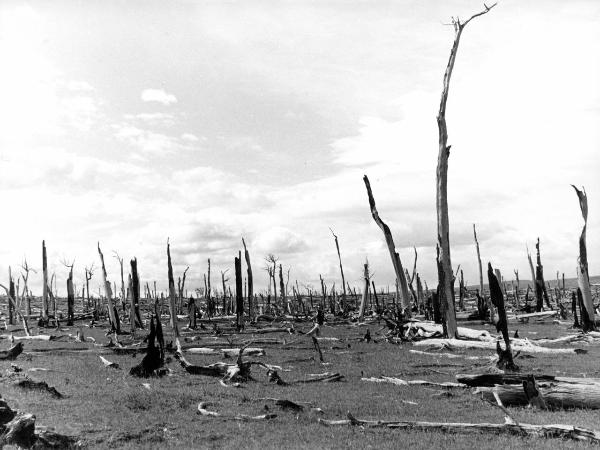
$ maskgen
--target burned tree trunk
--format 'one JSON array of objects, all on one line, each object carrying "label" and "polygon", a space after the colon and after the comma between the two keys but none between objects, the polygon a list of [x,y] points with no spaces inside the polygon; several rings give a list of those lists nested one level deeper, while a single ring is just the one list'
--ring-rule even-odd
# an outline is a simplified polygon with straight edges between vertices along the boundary
[{"label": "burned tree trunk", "polygon": [[241,257],[241,252],[239,252],[238,257],[235,258],[234,263],[235,267],[236,299],[236,323],[238,332],[242,330],[244,324],[243,317],[243,287],[242,280]]},{"label": "burned tree trunk", "polygon": [[463,23],[458,19],[452,19],[455,33],[454,40],[443,80],[443,87],[437,119],[439,136],[439,150],[436,177],[437,238],[440,249],[441,276],[443,275],[439,281],[440,289],[440,299],[445,315],[444,319],[447,329],[448,336],[455,338],[457,331],[454,303],[453,274],[450,251],[449,220],[447,191],[448,177],[448,162],[450,151],[448,143],[448,134],[446,120],[446,108],[449,91],[451,75],[453,70],[462,33],[467,24],[473,19],[487,13],[493,7],[485,7],[485,10],[472,16]]},{"label": "burned tree trunk", "polygon": [[[485,301],[487,305],[487,309],[490,313],[490,322],[494,324],[496,320],[495,316],[495,312],[490,298],[485,295],[482,266],[479,243],[478,242],[475,223],[473,225],[473,231],[476,248],[477,254],[479,274],[479,287],[481,298]],[[480,317],[484,320],[485,320],[485,317]]]},{"label": "burned tree trunk", "polygon": [[[162,333],[162,328],[160,324],[160,318],[156,317],[156,325],[155,327],[154,317],[151,317],[150,328],[150,332],[148,338],[148,342],[146,354],[140,363],[130,369],[130,375],[146,378],[152,376],[160,376],[166,374],[166,371],[162,371],[158,370],[164,365],[164,341]],[[157,348],[155,341],[157,341],[159,345]]]},{"label": "burned tree trunk", "polygon": [[7,300],[8,318],[8,322],[10,325],[14,325],[14,307],[13,303],[10,299],[15,299],[15,286],[13,277],[12,276],[11,269],[9,266],[9,292]]},{"label": "burned tree trunk", "polygon": [[399,285],[402,295],[402,305],[405,317],[410,317],[411,313],[409,292],[405,273],[398,253],[396,252],[394,243],[390,228],[383,222],[378,213],[368,177],[364,175],[363,179],[366,187],[372,216],[376,223],[383,232],[390,255],[394,269],[396,278],[396,284]]},{"label": "burned tree trunk", "polygon": [[[585,189],[581,190],[574,186],[573,186],[579,199],[580,207],[584,223],[579,241],[578,276],[578,284],[581,294],[584,307],[585,308],[591,329],[595,329],[595,314],[589,279],[589,274],[587,257],[586,236],[588,209],[587,195]],[[585,323],[584,326],[584,331],[590,331],[585,329]]]},{"label": "burned tree trunk", "polygon": [[42,301],[41,314],[42,320],[46,325],[48,320],[48,280],[47,257],[47,253],[45,243],[43,239],[42,246],[42,258],[43,276],[42,297]]},{"label": "burned tree trunk", "polygon": [[283,279],[282,264],[279,264],[279,277],[280,289],[281,305],[282,309],[288,313],[290,313],[289,309],[289,305],[287,303],[285,288],[284,282]]},{"label": "burned tree trunk", "polygon": [[248,311],[250,320],[252,321],[254,314],[253,295],[254,297],[253,286],[253,277],[249,252],[246,246],[244,239],[242,237],[242,241],[244,249],[244,253],[247,269],[247,287],[248,287],[247,291]]}]

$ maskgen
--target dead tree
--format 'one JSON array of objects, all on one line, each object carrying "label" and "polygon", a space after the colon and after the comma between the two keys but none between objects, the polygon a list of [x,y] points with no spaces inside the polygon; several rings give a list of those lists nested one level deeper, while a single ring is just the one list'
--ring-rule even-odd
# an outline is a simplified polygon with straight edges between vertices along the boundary
[{"label": "dead tree", "polygon": [[245,242],[242,237],[242,244],[243,242],[245,260],[247,268],[247,289],[248,309],[249,317],[252,322],[254,315],[253,295],[254,297],[253,286],[253,278],[250,257],[250,255]]},{"label": "dead tree", "polygon": [[345,308],[347,292],[346,291],[346,283],[344,275],[343,268],[339,246],[338,237],[330,227],[330,230],[334,238],[335,243],[338,256],[339,263],[341,276],[342,280],[342,289],[343,287],[342,295],[342,299],[343,309]]},{"label": "dead tree", "polygon": [[584,188],[580,191],[576,186],[572,185],[575,190],[579,200],[582,216],[584,220],[584,226],[583,226],[579,241],[579,247],[578,268],[577,272],[578,276],[578,286],[581,293],[583,304],[592,329],[595,329],[595,314],[591,290],[589,278],[589,273],[587,255],[586,236],[588,209],[587,195]]},{"label": "dead tree", "polygon": [[398,253],[395,249],[395,245],[393,239],[390,229],[387,224],[383,222],[378,213],[368,177],[364,175],[363,179],[366,187],[372,216],[376,223],[383,232],[390,255],[394,269],[396,278],[396,292],[398,295],[398,286],[400,287],[402,298],[402,306],[405,316],[410,317],[411,313],[409,292],[405,273]]},{"label": "dead tree", "polygon": [[100,247],[99,242],[97,246],[101,264],[102,274],[102,279],[104,287],[105,295],[107,299],[109,319],[111,323],[111,328],[118,333],[120,333],[120,322],[117,318],[115,308],[113,304],[112,297],[112,292],[111,285],[107,277],[103,254]]},{"label": "dead tree", "polygon": [[227,310],[227,295],[226,282],[229,281],[229,278],[225,278],[225,275],[229,269],[224,270],[226,271],[221,271],[221,277],[223,293],[222,304],[222,315],[226,315],[228,311]]},{"label": "dead tree", "polygon": [[42,242],[42,264],[43,276],[42,297],[42,301],[41,316],[42,320],[46,325],[48,322],[48,280],[47,257],[47,253],[44,239]]},{"label": "dead tree", "polygon": [[131,284],[130,288],[131,296],[131,303],[130,318],[132,325],[132,331],[135,329],[136,323],[139,328],[143,329],[144,327],[141,318],[139,302],[140,304],[140,286],[138,273],[137,266],[137,258],[133,258],[130,262],[131,270]]},{"label": "dead tree", "polygon": [[238,255],[234,260],[235,272],[236,294],[236,323],[238,332],[242,330],[243,326],[243,292],[241,264],[241,250]]},{"label": "dead tree", "polygon": [[290,313],[289,306],[287,302],[286,296],[285,287],[283,279],[283,273],[282,266],[283,265],[279,264],[279,277],[280,289],[281,305],[282,309],[286,310],[287,313]]},{"label": "dead tree", "polygon": [[519,308],[519,293],[520,287],[519,272],[518,270],[514,270],[514,272],[516,280],[516,287],[514,291],[515,303],[515,307],[518,308]]},{"label": "dead tree", "polygon": [[273,292],[274,304],[277,304],[277,298],[276,275],[276,269],[278,258],[277,258],[272,254],[270,254],[265,258],[267,263],[267,267],[272,266],[270,270],[268,270],[271,280],[272,278],[273,288]]},{"label": "dead tree", "polygon": [[359,312],[358,320],[363,321],[365,309],[369,293],[370,278],[369,275],[369,265],[367,260],[364,265],[364,285],[362,297]]},{"label": "dead tree", "polygon": [[[16,302],[14,290],[14,281],[12,284],[12,292],[10,283],[8,288],[1,283],[0,286],[5,290],[6,294],[9,304],[12,304],[13,309],[16,313],[22,322],[24,331],[27,336],[30,336],[30,331],[28,325],[27,320],[21,313],[19,305]],[[9,279],[12,278],[10,272],[10,267],[9,270]]]},{"label": "dead tree", "polygon": [[14,325],[14,318],[15,302],[11,301],[11,299],[16,299],[15,292],[15,288],[14,279],[12,276],[10,265],[8,270],[9,280],[9,292],[7,298],[8,322],[10,325]]},{"label": "dead tree", "polygon": [[[126,300],[126,296],[124,278],[124,269],[123,264],[124,260],[119,255],[116,251],[113,251],[114,256],[117,260],[118,261],[120,266],[121,288],[121,292],[120,296],[123,308],[125,306]],[[116,300],[115,303],[117,303]]]},{"label": "dead tree", "polygon": [[67,279],[67,326],[73,326],[74,314],[74,308],[75,296],[73,282],[73,271],[74,261],[70,264],[63,260],[63,265],[69,269],[69,273]]},{"label": "dead tree", "polygon": [[25,314],[28,318],[31,314],[31,297],[30,292],[28,288],[28,284],[29,272],[37,273],[35,270],[29,267],[25,257],[24,262],[21,266],[25,273],[21,275],[24,283],[23,290],[23,297],[26,301],[26,312]]},{"label": "dead tree", "polygon": [[439,135],[439,150],[436,177],[437,238],[440,249],[440,258],[442,279],[440,279],[440,300],[445,313],[445,319],[448,335],[452,337],[456,337],[457,329],[454,305],[453,272],[451,263],[449,229],[449,221],[447,191],[448,175],[448,162],[450,151],[448,143],[448,134],[446,120],[446,108],[449,91],[450,81],[456,58],[462,32],[470,21],[490,11],[495,5],[489,7],[485,6],[485,10],[472,16],[463,23],[459,18],[453,18],[452,23],[455,32],[453,44],[443,80],[443,87],[437,119]]},{"label": "dead tree", "polygon": [[168,270],[169,303],[170,301],[170,324],[173,330],[174,337],[177,350],[181,352],[181,347],[179,339],[179,332],[177,323],[176,300],[176,295],[174,281],[172,264],[170,250],[170,244],[168,239],[167,244]]},{"label": "dead tree", "polygon": [[[92,278],[93,277],[94,265],[92,264],[90,268],[86,267],[85,268],[85,280],[86,284],[87,302],[87,306],[89,307],[91,306],[90,297],[89,282]],[[96,317],[99,312],[97,302],[95,302],[94,307],[94,314]]]},{"label": "dead tree", "polygon": [[493,305],[498,309],[498,320],[496,324],[497,331],[501,333],[505,343],[505,350],[501,349],[498,342],[497,347],[499,357],[498,368],[514,371],[518,370],[518,367],[514,364],[510,340],[508,333],[508,325],[505,307],[504,295],[500,287],[500,284],[492,268],[491,263],[488,263],[488,279],[490,291],[490,295]]}]

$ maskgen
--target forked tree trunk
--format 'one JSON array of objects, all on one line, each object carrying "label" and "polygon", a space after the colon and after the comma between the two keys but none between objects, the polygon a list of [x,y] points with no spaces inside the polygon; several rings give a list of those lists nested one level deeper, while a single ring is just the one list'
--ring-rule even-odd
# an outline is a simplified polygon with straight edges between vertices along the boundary
[{"label": "forked tree trunk", "polygon": [[390,228],[383,222],[378,213],[368,177],[364,175],[363,179],[366,187],[372,216],[374,220],[383,232],[390,255],[394,269],[396,278],[396,285],[400,287],[402,298],[402,306],[406,317],[410,317],[411,313],[409,290],[408,287],[405,272],[398,253],[396,252],[394,243]]},{"label": "forked tree trunk", "polygon": [[586,236],[588,209],[587,195],[585,189],[581,190],[572,185],[575,190],[578,197],[584,223],[579,241],[579,249],[578,268],[577,272],[578,276],[578,286],[581,292],[582,300],[592,329],[595,329],[595,314],[591,290],[589,278],[589,274],[586,243]]},{"label": "forked tree trunk", "polygon": [[440,249],[440,262],[441,266],[439,284],[440,301],[445,314],[444,320],[446,325],[448,336],[455,337],[457,330],[454,302],[453,275],[450,250],[448,203],[447,194],[448,172],[448,162],[450,151],[448,143],[448,134],[446,120],[446,108],[449,91],[450,81],[456,58],[461,36],[464,29],[471,20],[486,13],[496,5],[490,7],[485,6],[485,10],[472,16],[462,24],[459,19],[453,20],[455,33],[454,40],[443,80],[443,87],[437,119],[439,136],[439,148],[436,175],[437,238]]}]

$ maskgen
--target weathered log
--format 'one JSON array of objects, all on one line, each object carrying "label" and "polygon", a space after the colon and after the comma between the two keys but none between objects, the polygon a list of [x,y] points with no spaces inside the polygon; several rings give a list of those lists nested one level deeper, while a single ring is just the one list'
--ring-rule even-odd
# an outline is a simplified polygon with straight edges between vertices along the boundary
[{"label": "weathered log", "polygon": [[465,384],[450,382],[444,382],[440,383],[423,380],[405,380],[393,377],[382,376],[380,377],[361,378],[361,381],[373,382],[378,383],[388,383],[400,386],[408,386],[412,385],[427,386],[438,387],[447,389],[452,388],[466,388]]},{"label": "weathered log", "polygon": [[550,425],[537,425],[522,423],[517,424],[511,423],[498,424],[488,423],[463,423],[441,422],[408,421],[394,420],[360,420],[348,413],[346,420],[328,420],[319,418],[318,423],[327,426],[354,426],[388,428],[397,428],[422,431],[430,431],[464,433],[473,434],[490,433],[549,438],[570,439],[595,443],[600,443],[600,432],[569,425],[554,424]]},{"label": "weathered log", "polygon": [[198,406],[198,411],[202,416],[209,417],[215,417],[240,421],[256,421],[273,419],[278,416],[275,414],[264,414],[256,416],[251,416],[240,414],[231,415],[227,415],[219,413],[213,411],[209,411],[205,408],[211,404],[207,402],[201,402]]},{"label": "weathered log", "polygon": [[[413,346],[423,346],[444,349],[442,348],[457,349],[477,349],[496,350],[496,343],[493,341],[470,341],[455,339],[427,339],[425,340],[413,342]],[[517,341],[513,339],[511,342],[511,346],[514,351],[519,351],[523,353],[542,354],[562,354],[567,353],[574,354],[588,353],[583,349],[549,348],[536,345],[525,339],[521,339]]]}]

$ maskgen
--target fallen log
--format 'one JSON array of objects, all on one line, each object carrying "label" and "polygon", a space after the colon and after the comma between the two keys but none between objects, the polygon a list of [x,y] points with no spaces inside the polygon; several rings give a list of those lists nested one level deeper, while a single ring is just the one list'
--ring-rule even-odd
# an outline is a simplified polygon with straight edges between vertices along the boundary
[{"label": "fallen log", "polygon": [[231,415],[227,415],[208,410],[205,408],[211,404],[207,402],[201,402],[198,406],[198,411],[202,416],[209,417],[215,417],[240,421],[256,421],[273,419],[278,416],[275,414],[264,414],[256,416],[250,416],[241,414]]},{"label": "fallen log", "polygon": [[8,339],[16,341],[27,340],[32,340],[49,341],[55,339],[55,336],[49,335],[22,336],[18,336],[3,334],[4,335],[0,335],[0,339]]},{"label": "fallen log", "polygon": [[[487,330],[480,330],[463,327],[458,327],[457,330],[458,338],[462,339],[486,341],[495,341],[496,338],[490,334]],[[412,321],[407,323],[409,328],[415,327],[420,328],[426,332],[431,333],[439,333],[439,337],[443,335],[443,326],[440,324],[436,324],[432,322]]]},{"label": "fallen log", "polygon": [[364,420],[356,419],[349,412],[345,420],[328,420],[319,418],[318,423],[327,426],[355,426],[389,428],[398,428],[423,431],[430,431],[464,433],[488,433],[507,434],[511,435],[579,440],[594,443],[600,443],[600,432],[568,425],[557,424],[547,425],[538,425],[522,423],[517,424],[509,423],[502,424],[486,423],[463,423],[410,421],[390,420],[386,421],[378,420]]},{"label": "fallen log", "polygon": [[[548,409],[566,409],[575,408],[600,409],[600,378],[586,378],[558,377],[550,375],[539,375],[534,377],[536,386]],[[530,400],[525,388],[532,375],[498,374],[459,374],[455,377],[461,383],[471,387],[477,387],[476,393],[481,393],[487,401],[492,399],[495,392],[505,406],[518,406],[530,404]]]},{"label": "fallen log", "polygon": [[63,395],[59,392],[55,388],[50,386],[45,382],[41,381],[41,382],[36,381],[26,378],[14,383],[14,386],[22,389],[37,390],[49,393],[52,397],[59,399],[63,398]]},{"label": "fallen log", "polygon": [[[471,341],[455,339],[429,339],[425,340],[413,342],[413,346],[422,346],[443,349],[473,349],[496,350],[496,341]],[[549,348],[535,345],[526,339],[522,339],[516,340],[514,338],[511,342],[512,349],[516,352],[538,354],[558,354],[573,353],[578,354],[587,353],[587,350],[581,349],[553,348]]]},{"label": "fallen log", "polygon": [[405,380],[397,378],[391,377],[382,376],[380,377],[361,378],[361,381],[373,382],[378,383],[389,383],[400,386],[418,385],[425,386],[439,387],[448,389],[451,388],[466,388],[465,384],[450,382],[444,382],[440,383],[423,380]]},{"label": "fallen log", "polygon": [[[223,354],[224,356],[231,357],[239,355],[241,348],[224,348],[218,349],[203,347],[192,347],[183,350],[187,353],[193,354],[208,355]],[[243,356],[265,356],[265,351],[261,348],[249,348],[251,347],[243,349]]]}]

